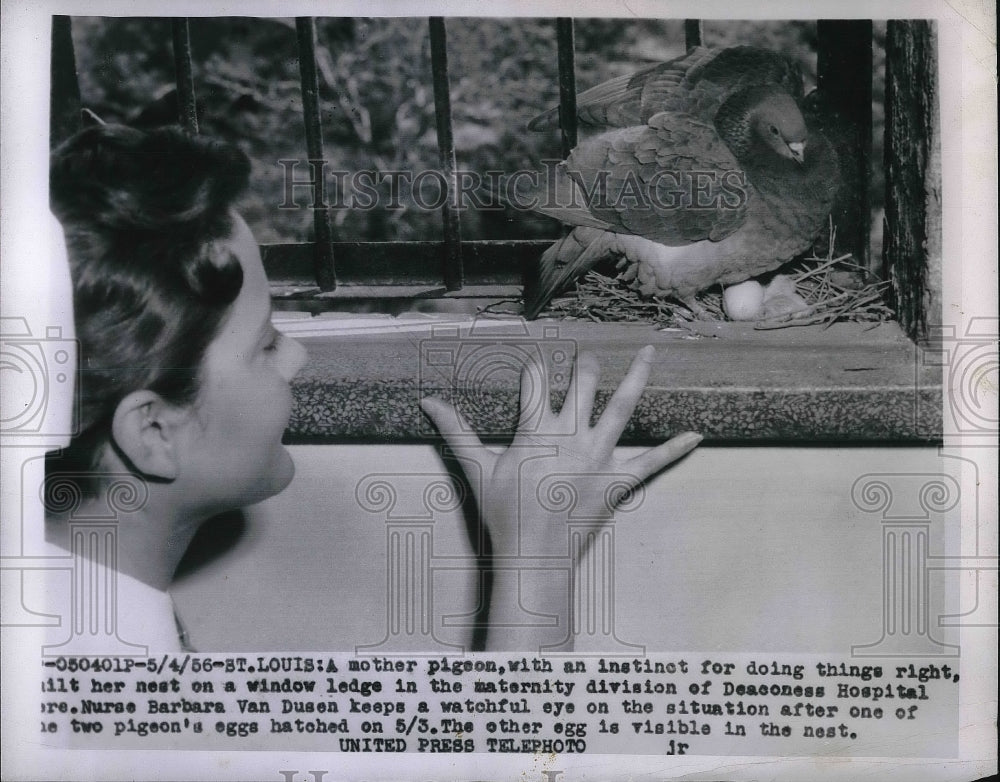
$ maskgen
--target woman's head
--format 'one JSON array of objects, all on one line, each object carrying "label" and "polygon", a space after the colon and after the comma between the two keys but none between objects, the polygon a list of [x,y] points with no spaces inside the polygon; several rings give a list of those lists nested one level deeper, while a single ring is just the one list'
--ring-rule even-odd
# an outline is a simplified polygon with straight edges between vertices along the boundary
[{"label": "woman's head", "polygon": [[[80,358],[78,430],[59,469],[83,474],[95,472],[109,447],[133,471],[169,480],[178,478],[144,462],[144,451],[157,446],[148,437],[170,424],[192,423],[204,426],[208,357],[217,354],[228,324],[249,305],[242,300],[253,298],[258,310],[266,303],[267,288],[255,242],[232,207],[247,185],[249,160],[233,147],[168,128],[147,131],[103,124],[78,133],[53,153],[50,170],[51,208],[64,227],[74,292],[74,313]],[[153,414],[163,418],[137,442],[130,434]],[[99,481],[83,479],[81,489],[92,495],[99,487]],[[180,440],[170,444],[174,458],[180,458]],[[255,317],[266,320],[266,313],[254,312]],[[248,291],[248,274],[254,281]]]}]

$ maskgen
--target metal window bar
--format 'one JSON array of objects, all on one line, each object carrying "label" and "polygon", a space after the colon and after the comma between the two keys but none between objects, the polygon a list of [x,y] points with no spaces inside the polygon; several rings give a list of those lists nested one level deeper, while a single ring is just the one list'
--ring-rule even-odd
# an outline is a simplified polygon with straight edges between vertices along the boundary
[{"label": "metal window bar", "polygon": [[574,22],[573,18],[558,18],[556,22],[559,89],[560,100],[559,111],[559,122],[561,131],[562,155],[564,160],[577,145],[578,141],[577,95],[575,75],[575,53]]},{"label": "metal window bar", "polygon": [[685,44],[688,51],[694,48],[702,45],[703,35],[703,31],[702,20],[698,19],[686,19],[684,22],[685,40]]},{"label": "metal window bar", "polygon": [[189,22],[187,18],[172,19],[172,42],[174,59],[179,123],[188,133],[195,134],[199,133],[193,75],[189,26]]},{"label": "metal window bar", "polygon": [[334,290],[336,286],[336,279],[333,248],[333,229],[329,210],[326,206],[324,171],[324,149],[319,101],[318,71],[316,61],[316,36],[315,23],[313,17],[297,17],[296,24],[301,90],[308,159],[313,173],[314,237],[313,249],[315,278],[320,290],[326,292]]},{"label": "metal window bar", "polygon": [[844,171],[845,182],[854,195],[853,203],[843,206],[838,214],[834,214],[841,246],[853,254],[855,262],[870,269],[870,249],[869,245],[871,213],[869,185],[871,175],[872,127],[873,24],[871,20],[818,20],[817,25],[817,95],[835,114],[846,120],[850,137],[847,144],[853,166]]},{"label": "metal window bar", "polygon": [[81,129],[81,99],[72,34],[71,17],[63,15],[54,15],[52,19],[51,36],[51,54],[50,71],[52,96],[59,96],[59,100],[51,99],[50,122],[50,148],[53,148]]},{"label": "metal window bar", "polygon": [[443,262],[443,277],[446,290],[451,291],[460,290],[464,283],[460,219],[457,207],[457,169],[455,148],[453,136],[445,21],[443,17],[429,17],[429,30],[433,87],[437,136],[441,169],[446,182],[447,194],[442,211],[445,250]]}]

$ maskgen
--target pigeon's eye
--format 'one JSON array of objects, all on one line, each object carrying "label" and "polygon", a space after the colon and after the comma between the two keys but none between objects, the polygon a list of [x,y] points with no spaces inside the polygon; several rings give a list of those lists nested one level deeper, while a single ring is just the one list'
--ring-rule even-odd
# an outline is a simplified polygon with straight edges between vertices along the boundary
[{"label": "pigeon's eye", "polygon": [[769,129],[770,133],[775,136],[779,136],[779,132],[776,127],[772,125]]}]

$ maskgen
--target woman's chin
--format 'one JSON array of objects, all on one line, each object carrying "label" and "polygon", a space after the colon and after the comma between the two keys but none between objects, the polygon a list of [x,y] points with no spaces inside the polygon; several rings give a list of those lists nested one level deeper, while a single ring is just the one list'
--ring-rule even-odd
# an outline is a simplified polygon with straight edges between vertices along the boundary
[{"label": "woman's chin", "polygon": [[[218,513],[254,505],[277,495],[291,483],[295,474],[295,464],[285,447],[280,444],[264,465],[258,463],[257,470],[241,470],[239,475],[230,475],[227,480],[209,470],[199,471],[198,486],[187,485],[181,491],[188,503],[193,500],[194,506],[213,515]],[[210,476],[214,479],[207,486],[202,476]],[[201,497],[200,501],[193,497]]]},{"label": "woman's chin", "polygon": [[295,475],[296,470],[294,461],[288,451],[284,446],[280,446],[280,452],[274,472],[274,477],[270,484],[272,489],[271,496],[278,494],[286,488],[292,481]]}]

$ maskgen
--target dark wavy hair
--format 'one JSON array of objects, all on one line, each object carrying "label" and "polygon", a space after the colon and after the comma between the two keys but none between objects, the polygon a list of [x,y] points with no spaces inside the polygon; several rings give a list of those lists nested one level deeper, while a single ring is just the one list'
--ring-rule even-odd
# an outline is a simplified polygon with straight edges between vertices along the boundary
[{"label": "dark wavy hair", "polygon": [[233,231],[231,209],[246,187],[250,170],[248,157],[232,146],[170,128],[143,131],[119,125],[97,125],[74,135],[52,153],[49,179],[51,209],[63,226],[71,271],[76,335],[79,345],[78,395],[79,409],[78,433],[58,460],[58,472],[86,476],[76,481],[82,494],[93,497],[100,488],[99,476],[91,475],[109,438],[116,405],[129,393],[147,388],[171,403],[184,406],[198,395],[202,358],[243,285],[242,267],[221,242]]}]

